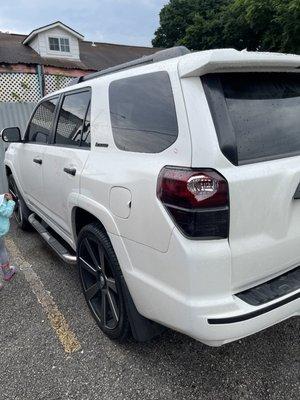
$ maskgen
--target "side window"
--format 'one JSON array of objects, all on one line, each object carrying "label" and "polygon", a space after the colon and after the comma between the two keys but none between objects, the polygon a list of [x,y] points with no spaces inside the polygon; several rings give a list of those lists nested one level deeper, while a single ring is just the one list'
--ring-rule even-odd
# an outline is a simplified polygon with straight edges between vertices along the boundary
[{"label": "side window", "polygon": [[59,114],[55,138],[55,143],[68,146],[80,146],[82,133],[83,133],[84,123],[85,118],[91,95],[89,90],[84,92],[74,93],[65,95],[62,104]]},{"label": "side window", "polygon": [[91,145],[91,141],[90,137],[91,135],[90,128],[91,110],[91,106],[89,103],[88,109],[85,120],[83,128],[83,130],[81,142],[81,146],[84,147],[90,147]]},{"label": "side window", "polygon": [[109,90],[110,112],[113,135],[116,146],[120,149],[127,151],[150,153],[157,153],[163,151],[176,141],[178,134],[178,127],[174,100],[169,76],[167,72],[158,72],[122,79],[111,83]]},{"label": "side window", "polygon": [[35,143],[48,143],[51,135],[53,125],[55,108],[59,98],[54,98],[42,102],[37,108],[32,118],[28,128],[27,135],[27,141]]}]

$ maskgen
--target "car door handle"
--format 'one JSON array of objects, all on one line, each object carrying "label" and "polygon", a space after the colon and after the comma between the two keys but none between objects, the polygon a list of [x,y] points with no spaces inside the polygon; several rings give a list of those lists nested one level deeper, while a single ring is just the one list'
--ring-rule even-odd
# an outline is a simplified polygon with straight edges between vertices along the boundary
[{"label": "car door handle", "polygon": [[33,161],[33,162],[41,165],[42,163],[42,159],[38,158],[34,158]]},{"label": "car door handle", "polygon": [[63,172],[67,172],[66,173],[71,175],[74,176],[76,175],[76,168],[65,167],[63,170],[65,171]]}]

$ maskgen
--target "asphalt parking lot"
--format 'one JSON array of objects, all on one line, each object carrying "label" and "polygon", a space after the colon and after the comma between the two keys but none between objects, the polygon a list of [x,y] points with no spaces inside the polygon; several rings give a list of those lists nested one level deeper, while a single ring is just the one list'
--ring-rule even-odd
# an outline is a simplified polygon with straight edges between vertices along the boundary
[{"label": "asphalt parking lot", "polygon": [[[140,344],[131,341],[122,345],[109,341],[99,330],[90,315],[82,295],[76,268],[63,264],[35,233],[22,233],[13,224],[8,243],[12,259],[21,270],[13,283],[7,284],[0,294],[1,308],[1,321],[0,330],[1,338],[0,357],[1,363],[0,400],[27,399],[41,400],[76,399],[80,400],[91,399],[190,399],[300,399],[300,319],[291,319],[265,331],[243,340],[220,348],[210,348],[185,336],[169,330],[150,343]],[[55,323],[56,314],[63,319],[63,327],[60,333]]]}]

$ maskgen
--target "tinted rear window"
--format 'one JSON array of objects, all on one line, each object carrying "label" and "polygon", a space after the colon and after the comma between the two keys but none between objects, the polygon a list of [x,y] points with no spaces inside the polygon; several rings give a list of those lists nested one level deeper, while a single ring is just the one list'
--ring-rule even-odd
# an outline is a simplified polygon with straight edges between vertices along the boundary
[{"label": "tinted rear window", "polygon": [[[219,138],[224,143],[227,139],[227,147],[234,137],[236,139],[234,144],[238,163],[242,164],[289,156],[300,154],[300,74],[276,73],[238,73],[234,74],[208,75],[208,82],[210,103]],[[228,136],[225,141],[223,136]]]},{"label": "tinted rear window", "polygon": [[164,150],[174,143],[177,138],[178,132],[177,120],[172,90],[170,80],[167,72],[158,72],[119,80],[112,82],[109,89],[110,112],[112,128],[114,140],[118,148],[122,150],[128,151],[148,153],[157,153]]}]

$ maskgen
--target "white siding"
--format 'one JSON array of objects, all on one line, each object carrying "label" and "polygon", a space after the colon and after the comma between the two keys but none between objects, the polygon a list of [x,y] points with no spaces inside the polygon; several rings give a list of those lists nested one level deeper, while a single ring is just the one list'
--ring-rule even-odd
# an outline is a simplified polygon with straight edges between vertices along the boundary
[{"label": "white siding", "polygon": [[[78,60],[80,59],[78,38],[74,36],[65,30],[61,28],[52,28],[40,33],[33,39],[29,45],[43,57],[65,58]],[[58,51],[51,51],[49,48],[49,37],[61,37],[69,39],[70,49],[70,53],[65,53]]]},{"label": "white siding", "polygon": [[31,47],[38,53],[39,53],[39,43],[38,36],[37,36],[31,41],[30,46]]}]

